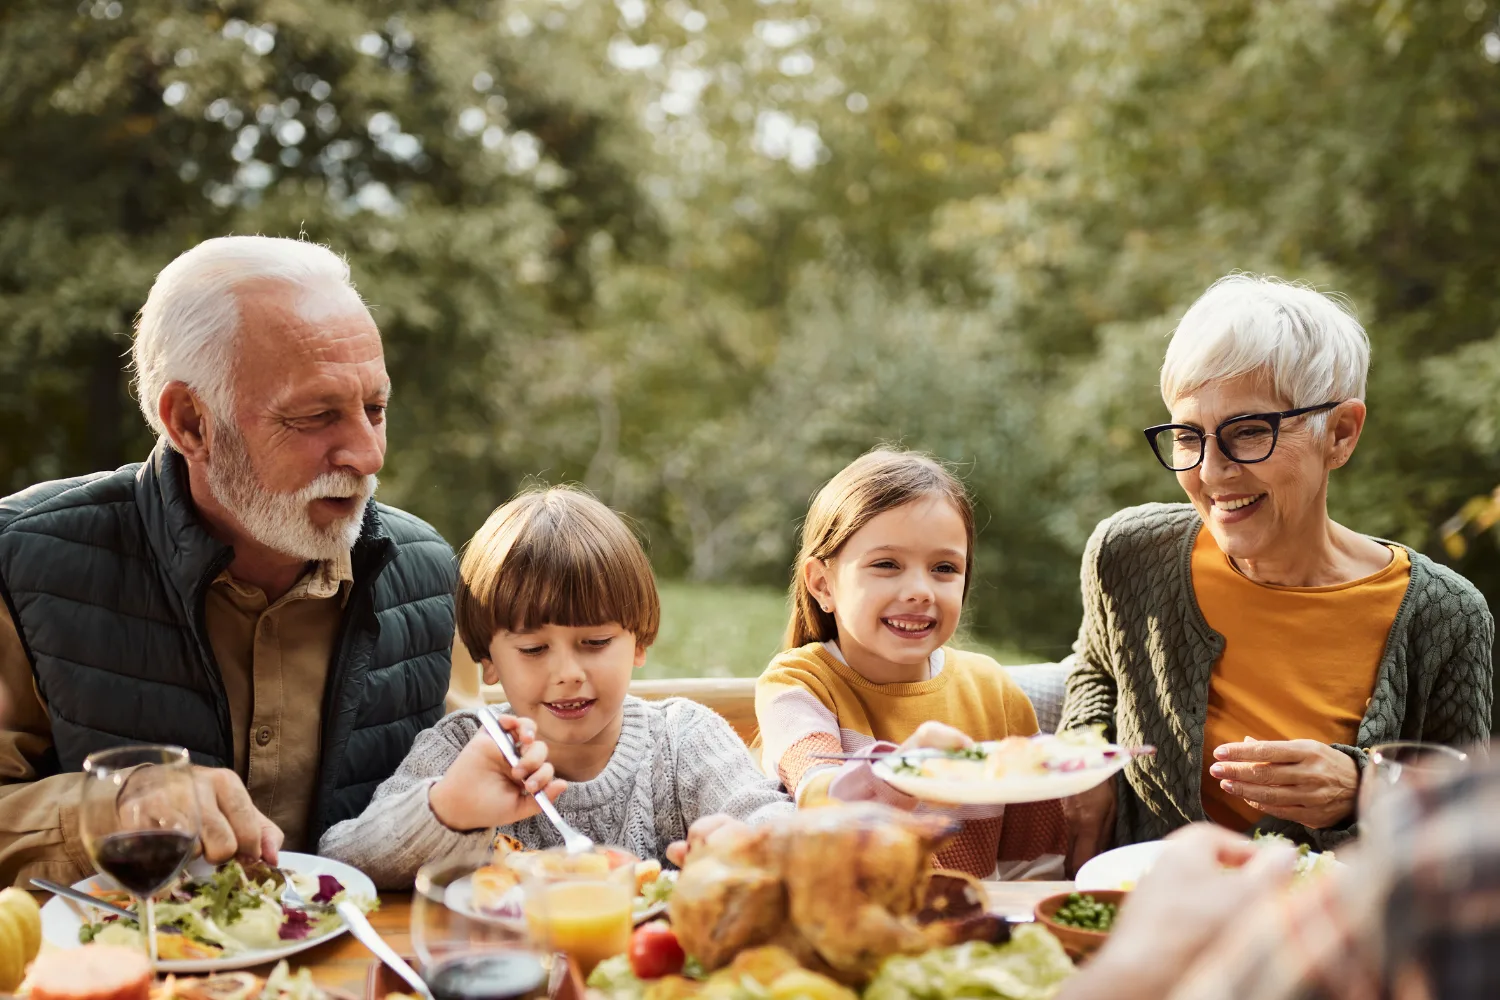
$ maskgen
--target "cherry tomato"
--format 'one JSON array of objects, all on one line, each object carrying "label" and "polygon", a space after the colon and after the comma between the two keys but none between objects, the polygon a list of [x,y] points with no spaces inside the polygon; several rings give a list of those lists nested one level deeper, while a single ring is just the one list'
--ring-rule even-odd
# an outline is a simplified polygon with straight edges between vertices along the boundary
[{"label": "cherry tomato", "polygon": [[665,921],[653,921],[638,928],[633,932],[629,950],[629,960],[633,971],[640,980],[655,979],[680,972],[685,962],[685,954],[673,930]]}]

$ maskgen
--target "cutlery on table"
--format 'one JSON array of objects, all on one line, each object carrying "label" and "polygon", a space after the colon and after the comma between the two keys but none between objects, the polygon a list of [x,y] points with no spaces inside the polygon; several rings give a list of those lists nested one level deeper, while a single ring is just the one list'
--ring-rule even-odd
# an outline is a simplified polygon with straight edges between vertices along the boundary
[{"label": "cutlery on table", "polygon": [[292,872],[277,867],[276,871],[282,876],[284,883],[280,900],[286,906],[304,911],[321,912],[332,912],[336,907],[331,903],[319,903],[306,900],[297,889],[292,878]]},{"label": "cutlery on table", "polygon": [[45,879],[35,878],[29,880],[33,886],[56,895],[93,907],[103,912],[133,921],[137,920],[137,915],[126,909],[94,897],[85,892]]},{"label": "cutlery on table", "polygon": [[423,1000],[433,1000],[433,995],[421,976],[389,946],[370,923],[362,911],[347,899],[336,904],[335,909],[348,927],[351,934],[387,966],[399,975]]},{"label": "cutlery on table", "polygon": [[[533,794],[542,812],[562,836],[568,853],[587,853],[595,847],[593,841],[566,822],[542,789]],[[499,725],[486,707],[477,712],[481,725],[496,744],[509,763],[513,766],[519,765],[519,757],[513,740]]]},{"label": "cutlery on table", "polygon": [[[126,920],[139,922],[138,916],[129,910],[97,898],[77,889],[41,878],[33,878],[29,881],[36,888],[90,907]],[[180,929],[172,926],[158,926],[157,933],[182,933]]]}]

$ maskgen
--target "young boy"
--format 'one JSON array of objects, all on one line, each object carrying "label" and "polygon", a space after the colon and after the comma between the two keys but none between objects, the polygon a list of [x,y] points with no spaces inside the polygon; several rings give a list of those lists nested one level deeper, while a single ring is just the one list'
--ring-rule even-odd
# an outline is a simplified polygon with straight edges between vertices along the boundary
[{"label": "young boy", "polygon": [[510,702],[494,711],[522,749],[521,766],[512,768],[481,729],[473,710],[455,712],[421,735],[396,773],[381,786],[362,815],[329,828],[320,841],[319,853],[360,867],[383,889],[410,885],[418,868],[430,858],[487,844],[501,831],[533,849],[559,845],[562,839],[540,813],[531,793],[544,788],[567,821],[598,843],[624,847],[644,859],[666,859],[668,845],[685,839],[695,820],[715,815],[694,832],[694,839],[728,820],[759,822],[795,809],[776,781],[760,774],[743,743],[719,715],[687,699],[646,702],[626,694],[631,675],[657,635],[661,609],[649,563],[637,539],[615,513],[580,490],[554,488],[520,495],[494,512],[467,546],[461,562],[456,607],[458,634],[482,668],[486,684],[501,684]]}]

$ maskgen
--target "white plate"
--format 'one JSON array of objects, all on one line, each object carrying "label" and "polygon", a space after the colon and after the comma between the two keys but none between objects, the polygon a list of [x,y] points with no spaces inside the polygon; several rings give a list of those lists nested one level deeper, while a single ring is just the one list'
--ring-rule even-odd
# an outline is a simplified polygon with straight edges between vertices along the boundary
[{"label": "white plate", "polygon": [[[1134,844],[1104,852],[1085,863],[1076,874],[1075,884],[1077,891],[1120,890],[1132,890],[1155,864],[1166,847],[1166,842],[1158,840]],[[1310,862],[1319,856],[1317,852],[1306,855]],[[1336,867],[1342,864],[1334,857],[1333,862]]]},{"label": "white plate", "polygon": [[1123,753],[1100,766],[1069,772],[1057,771],[1047,774],[1009,777],[998,780],[972,780],[928,778],[896,773],[885,761],[876,761],[872,767],[877,776],[903,793],[922,800],[953,805],[1002,805],[1027,803],[1068,797],[1082,793],[1100,784],[1124,768],[1132,758]]},{"label": "white plate", "polygon": [[[320,936],[289,942],[279,948],[247,951],[231,956],[209,959],[162,961],[158,963],[158,971],[176,973],[198,973],[236,970],[282,959],[319,945],[343,933],[346,928],[342,924]],[[376,899],[375,885],[366,875],[351,866],[330,859],[291,852],[279,852],[280,867],[301,874],[335,876],[350,894]],[[55,896],[44,905],[41,912],[43,939],[52,946],[63,949],[80,947],[78,934],[86,922],[83,905]],[[73,888],[85,891],[110,883],[100,875],[73,884]]]},{"label": "white plate", "polygon": [[1165,842],[1157,840],[1130,845],[1102,853],[1089,860],[1078,870],[1075,881],[1077,891],[1125,890],[1132,888],[1156,862],[1166,846]]}]

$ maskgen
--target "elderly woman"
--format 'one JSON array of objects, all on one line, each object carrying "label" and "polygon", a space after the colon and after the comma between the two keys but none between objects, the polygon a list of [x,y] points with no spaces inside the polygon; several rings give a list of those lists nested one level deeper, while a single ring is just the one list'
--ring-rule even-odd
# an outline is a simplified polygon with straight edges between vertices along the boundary
[{"label": "elderly woman", "polygon": [[1487,739],[1490,726],[1493,620],[1477,588],[1456,573],[1399,544],[1378,540],[1331,520],[1327,510],[1329,473],[1349,462],[1364,427],[1369,344],[1361,325],[1333,301],[1304,286],[1238,274],[1215,283],[1184,315],[1168,347],[1160,384],[1172,421],[1145,430],[1160,465],[1175,474],[1189,504],[1151,504],[1122,511],[1100,524],[1087,545],[1082,568],[1083,616],[1061,726],[1101,724],[1123,744],[1155,744],[1156,756],[1135,762],[1120,779],[1067,803],[1074,830],[1073,864],[1105,846],[1158,838],[1192,821],[1208,819],[1237,831],[1272,830],[1322,849],[1352,835],[1365,748],[1386,741],[1413,739],[1462,746]]}]

